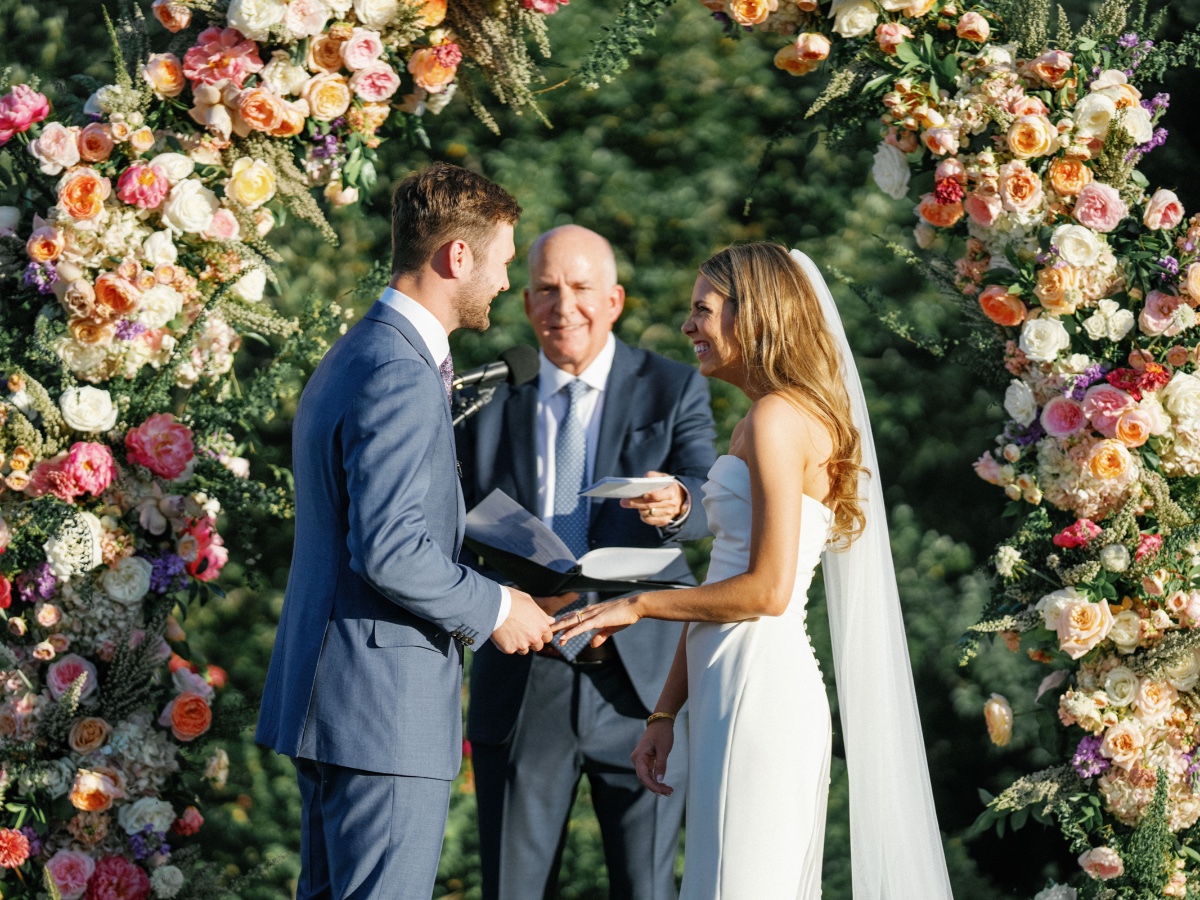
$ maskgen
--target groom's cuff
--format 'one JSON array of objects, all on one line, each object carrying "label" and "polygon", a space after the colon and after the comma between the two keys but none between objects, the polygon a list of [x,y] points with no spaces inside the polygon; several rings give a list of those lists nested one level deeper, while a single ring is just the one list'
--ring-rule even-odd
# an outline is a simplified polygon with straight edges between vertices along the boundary
[{"label": "groom's cuff", "polygon": [[508,588],[502,585],[498,585],[500,592],[500,605],[497,618],[493,632],[501,627],[507,618],[511,610],[512,602],[511,594]]},{"label": "groom's cuff", "polygon": [[684,495],[684,500],[682,508],[679,514],[673,519],[665,525],[658,528],[659,532],[665,537],[669,537],[680,530],[690,514],[692,505],[691,499],[691,495],[686,486],[679,482]]}]

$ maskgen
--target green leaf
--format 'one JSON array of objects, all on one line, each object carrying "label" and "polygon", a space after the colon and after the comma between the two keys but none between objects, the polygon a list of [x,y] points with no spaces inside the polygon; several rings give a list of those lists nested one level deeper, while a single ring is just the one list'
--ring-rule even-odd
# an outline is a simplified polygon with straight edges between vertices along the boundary
[{"label": "green leaf", "polygon": [[1027,823],[1029,816],[1029,808],[1023,808],[1015,812],[1012,816],[1010,822],[1012,830],[1015,831],[1020,829]]},{"label": "green leaf", "polygon": [[909,64],[919,64],[920,60],[916,52],[908,41],[899,44],[896,49],[896,56],[903,62]]}]

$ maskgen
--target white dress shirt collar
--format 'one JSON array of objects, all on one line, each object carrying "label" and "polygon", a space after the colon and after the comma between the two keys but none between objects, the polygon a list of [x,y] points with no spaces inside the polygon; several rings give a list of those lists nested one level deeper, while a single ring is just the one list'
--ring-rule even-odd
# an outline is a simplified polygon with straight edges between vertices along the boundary
[{"label": "white dress shirt collar", "polygon": [[441,364],[450,352],[448,336],[440,321],[425,307],[409,296],[390,287],[386,287],[380,299],[383,303],[401,314],[414,326],[437,365]]},{"label": "white dress shirt collar", "polygon": [[615,357],[615,339],[610,332],[605,344],[598,356],[583,372],[576,376],[561,369],[548,359],[543,351],[538,351],[540,360],[538,394],[539,400],[543,403],[558,392],[570,382],[578,378],[595,390],[604,392]]}]

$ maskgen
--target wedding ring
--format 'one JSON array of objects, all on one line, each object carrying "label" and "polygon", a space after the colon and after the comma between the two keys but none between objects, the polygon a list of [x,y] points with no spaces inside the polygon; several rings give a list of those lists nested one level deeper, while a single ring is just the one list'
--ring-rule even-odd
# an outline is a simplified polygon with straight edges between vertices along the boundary
[{"label": "wedding ring", "polygon": [[583,620],[582,611],[576,611],[577,624],[582,624]]},{"label": "wedding ring", "polygon": [[652,507],[648,510],[650,517],[657,517],[657,512],[655,508]]}]

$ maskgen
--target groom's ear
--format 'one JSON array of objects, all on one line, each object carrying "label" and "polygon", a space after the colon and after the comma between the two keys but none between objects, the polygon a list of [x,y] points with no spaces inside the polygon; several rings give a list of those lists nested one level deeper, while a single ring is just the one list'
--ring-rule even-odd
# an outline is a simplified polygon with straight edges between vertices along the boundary
[{"label": "groom's ear", "polygon": [[474,265],[473,255],[470,247],[464,239],[455,239],[446,242],[436,250],[431,261],[432,266],[439,276],[445,278],[459,280],[464,279],[470,275]]}]

